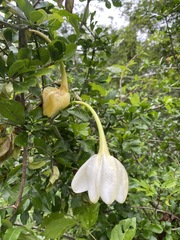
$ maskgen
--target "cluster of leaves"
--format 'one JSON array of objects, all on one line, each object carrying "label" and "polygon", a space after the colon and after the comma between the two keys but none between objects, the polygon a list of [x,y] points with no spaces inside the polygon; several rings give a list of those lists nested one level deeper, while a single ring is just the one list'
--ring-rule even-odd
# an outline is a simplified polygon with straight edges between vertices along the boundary
[{"label": "cluster of leaves", "polygon": [[[88,13],[90,1],[88,1],[84,13],[80,16],[71,13],[64,9],[60,9],[54,4],[44,1],[17,0],[15,5],[13,1],[1,1],[1,8],[0,23],[2,28],[0,39],[0,173],[0,238],[5,240],[38,239],[109,239],[113,240],[150,239],[178,240],[180,233],[178,222],[180,217],[178,206],[179,176],[178,168],[179,164],[179,137],[178,130],[179,108],[180,103],[178,92],[179,87],[177,56],[176,52],[179,47],[178,42],[172,42],[173,32],[168,28],[170,34],[168,40],[160,41],[156,31],[143,43],[137,40],[133,19],[128,28],[115,32],[98,26],[94,19],[95,13]],[[129,193],[126,203],[121,205],[115,202],[109,207],[100,200],[98,204],[91,204],[86,193],[80,194],[74,194],[70,186],[73,177],[77,170],[98,149],[98,138],[95,124],[88,112],[81,108],[71,105],[53,118],[47,118],[42,115],[42,105],[41,92],[44,87],[60,85],[59,63],[62,59],[66,63],[72,98],[79,98],[90,103],[100,116],[102,121],[112,155],[121,160],[129,174],[130,182]],[[53,41],[49,44],[31,31],[31,29],[39,30]],[[162,43],[169,47],[168,57],[166,52],[161,51]],[[167,12],[177,11],[175,7],[167,6]],[[111,1],[114,5],[121,6],[120,1]],[[129,40],[124,40],[124,36],[132,36]],[[110,7],[110,1],[106,1],[106,6]],[[65,27],[71,30],[64,33]],[[91,19],[87,25],[87,17]],[[122,56],[119,60],[117,52]],[[154,45],[158,51],[154,51]]]}]

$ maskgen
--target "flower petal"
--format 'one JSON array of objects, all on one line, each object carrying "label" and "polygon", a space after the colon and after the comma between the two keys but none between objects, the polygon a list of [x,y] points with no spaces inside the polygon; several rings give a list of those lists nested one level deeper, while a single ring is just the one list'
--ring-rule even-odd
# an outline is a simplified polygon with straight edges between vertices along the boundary
[{"label": "flower petal", "polygon": [[90,161],[87,169],[88,183],[88,192],[89,198],[92,203],[96,203],[99,199],[100,195],[100,184],[99,186],[100,178],[100,169],[101,159],[100,159],[98,154],[96,154],[92,156],[88,161]]},{"label": "flower petal", "polygon": [[126,170],[122,164],[116,159],[118,162],[118,175],[119,187],[117,192],[116,201],[120,203],[123,203],[125,200],[127,196],[128,192],[128,175]]},{"label": "flower petal", "polygon": [[103,155],[101,161],[101,183],[100,192],[100,196],[105,203],[107,204],[111,204],[116,198],[119,185],[118,178],[118,163],[114,157],[110,156],[106,157],[108,156]]},{"label": "flower petal", "polygon": [[99,197],[99,191],[97,187],[97,173],[99,168],[98,154],[94,155],[84,163],[75,175],[73,179],[71,184],[72,188],[75,193],[79,193],[83,192],[88,191],[88,193],[90,200],[92,203],[96,203],[98,201]]},{"label": "flower petal", "polygon": [[88,183],[87,170],[89,163],[90,159],[86,161],[80,168],[76,173],[72,181],[71,186],[73,190],[75,193],[79,193],[84,192],[88,190]]}]

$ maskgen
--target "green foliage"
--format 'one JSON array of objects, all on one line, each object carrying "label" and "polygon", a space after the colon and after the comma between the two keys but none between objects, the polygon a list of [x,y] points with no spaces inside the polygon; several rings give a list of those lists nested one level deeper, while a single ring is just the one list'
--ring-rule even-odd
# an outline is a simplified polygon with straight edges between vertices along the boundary
[{"label": "green foliage", "polygon": [[[32,0],[18,0],[15,5],[13,1],[1,1],[0,68],[0,239],[6,240],[63,239],[79,239],[115,240],[122,239],[176,240],[180,239],[179,221],[180,217],[179,206],[180,173],[179,164],[180,135],[179,130],[180,105],[179,94],[179,43],[177,34],[178,30],[178,4],[176,0],[170,1],[103,1],[108,9],[113,5],[119,8],[122,4],[130,24],[119,30],[110,29],[98,26],[94,18],[96,13],[90,13],[88,4],[84,13],[72,14],[63,8],[59,9],[56,2],[40,1],[37,5]],[[71,188],[71,181],[76,172],[89,157],[96,153],[99,145],[96,125],[90,114],[83,107],[72,104],[52,118],[43,117],[42,106],[42,89],[48,86],[59,87],[61,78],[60,63],[63,59],[66,66],[72,101],[81,99],[91,104],[100,117],[107,138],[110,151],[113,156],[120,160],[127,170],[129,177],[129,192],[126,202],[122,205],[115,202],[111,205],[104,204],[101,199],[95,205],[90,202],[87,193],[75,194]],[[39,30],[53,42],[49,43],[29,29]],[[143,39],[138,36],[145,33]]]},{"label": "green foliage", "polygon": [[63,234],[65,232],[72,228],[76,223],[74,220],[66,217],[64,217],[62,213],[52,213],[45,217],[42,223],[42,227],[46,228],[43,235],[48,239],[55,239],[61,237]]},{"label": "green foliage", "polygon": [[119,223],[119,224],[114,227],[111,233],[111,235],[110,239],[112,240],[121,239],[123,240],[128,239],[130,240],[134,238],[136,230],[136,220],[135,218],[129,219],[130,218],[123,220],[122,219]]},{"label": "green foliage", "polygon": [[13,100],[5,99],[1,99],[0,102],[0,114],[5,118],[11,122],[18,125],[20,124],[20,125],[24,123],[25,119],[24,107],[23,106],[21,103]]}]

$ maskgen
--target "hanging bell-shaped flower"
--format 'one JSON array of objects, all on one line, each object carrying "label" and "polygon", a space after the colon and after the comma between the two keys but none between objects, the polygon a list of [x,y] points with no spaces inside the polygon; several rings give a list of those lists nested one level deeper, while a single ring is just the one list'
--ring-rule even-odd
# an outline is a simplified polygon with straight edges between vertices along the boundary
[{"label": "hanging bell-shaped flower", "polygon": [[102,126],[98,116],[91,106],[83,102],[77,101],[75,102],[85,106],[91,111],[96,121],[98,127],[99,135],[100,139],[99,150],[98,154],[91,156],[80,168],[75,175],[72,181],[71,185],[74,192],[77,193],[88,191],[89,198],[92,203],[96,203],[100,197],[107,204],[111,204],[115,200],[120,203],[124,202],[127,196],[128,192],[128,176],[126,170],[119,160],[110,155]]}]

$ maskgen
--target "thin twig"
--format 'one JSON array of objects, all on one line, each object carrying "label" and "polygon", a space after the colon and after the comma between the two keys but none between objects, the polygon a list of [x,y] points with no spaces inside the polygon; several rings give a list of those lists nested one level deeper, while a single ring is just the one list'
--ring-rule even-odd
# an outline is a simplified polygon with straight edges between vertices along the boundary
[{"label": "thin twig", "polygon": [[26,175],[27,159],[27,147],[24,147],[23,150],[23,156],[22,171],[22,176],[21,181],[19,194],[16,202],[14,205],[15,207],[13,213],[13,215],[10,220],[12,220],[12,218],[16,213],[19,206],[21,202],[23,193],[25,187]]},{"label": "thin twig", "polygon": [[145,209],[158,212],[165,214],[167,214],[171,216],[172,216],[178,220],[180,220],[180,218],[176,215],[172,213],[168,212],[165,211],[157,208],[146,207],[136,206],[132,206],[132,208],[138,208],[144,210]]},{"label": "thin twig", "polygon": [[37,7],[35,6],[39,4],[38,3],[42,0],[37,0],[33,5],[33,7]]},{"label": "thin twig", "polygon": [[10,206],[1,207],[0,210],[5,210],[6,209],[13,208],[13,209],[17,207],[14,205],[8,205]]},{"label": "thin twig", "polygon": [[[9,22],[5,22],[1,20],[0,19],[0,24],[2,24],[4,26],[10,27],[10,28],[18,30],[22,29],[22,25],[18,25],[7,23]],[[24,29],[24,24],[23,27]]]}]

